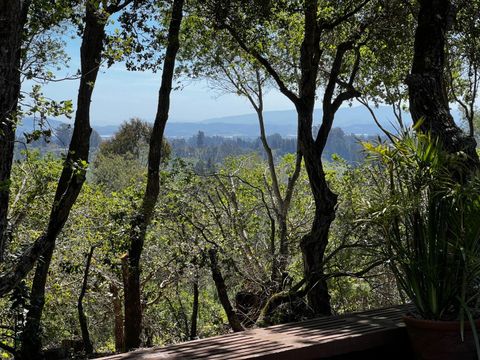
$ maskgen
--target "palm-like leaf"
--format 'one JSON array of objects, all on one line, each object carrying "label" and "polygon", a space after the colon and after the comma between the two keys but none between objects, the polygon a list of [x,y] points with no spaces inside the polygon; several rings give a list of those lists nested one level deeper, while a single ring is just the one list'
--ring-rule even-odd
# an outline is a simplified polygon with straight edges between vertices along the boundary
[{"label": "palm-like leaf", "polygon": [[379,202],[372,210],[370,221],[382,231],[386,241],[385,248],[391,260],[390,264],[401,288],[414,303],[421,317],[428,319],[453,319],[461,316],[462,302],[470,306],[478,302],[480,271],[480,182],[478,177],[465,179],[462,175],[467,173],[464,168],[463,154],[448,154],[442,151],[438,143],[425,135],[415,135],[408,133],[391,145],[365,146],[372,163],[380,171],[372,171],[373,176],[380,176],[372,182],[378,187]]}]

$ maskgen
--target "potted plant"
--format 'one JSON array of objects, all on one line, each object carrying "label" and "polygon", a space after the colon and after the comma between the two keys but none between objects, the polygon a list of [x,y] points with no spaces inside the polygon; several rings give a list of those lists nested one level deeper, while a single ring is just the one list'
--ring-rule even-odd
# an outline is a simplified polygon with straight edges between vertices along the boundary
[{"label": "potted plant", "polygon": [[406,133],[391,144],[364,145],[375,169],[371,172],[377,200],[371,202],[369,221],[381,231],[385,241],[385,250],[391,268],[397,280],[400,292],[408,297],[415,309],[404,317],[413,348],[419,359],[480,359],[477,331],[479,324],[480,236],[480,178],[467,169],[464,154],[451,154],[444,152],[439,144],[426,135]]}]

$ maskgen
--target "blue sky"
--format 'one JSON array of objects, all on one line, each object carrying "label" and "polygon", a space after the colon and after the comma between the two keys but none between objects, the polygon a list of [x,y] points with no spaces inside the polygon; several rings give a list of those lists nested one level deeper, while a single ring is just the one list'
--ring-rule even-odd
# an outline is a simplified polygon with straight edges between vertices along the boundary
[{"label": "blue sky", "polygon": [[[103,69],[98,77],[93,96],[91,108],[91,119],[93,125],[103,125],[118,124],[132,117],[139,117],[146,120],[154,120],[161,74],[148,72],[131,72],[124,69],[120,63],[109,69]],[[219,96],[218,92],[210,89],[205,81],[197,81],[186,84],[181,90],[172,92],[170,121],[199,121],[205,119],[253,112],[249,103],[241,97],[230,94]],[[72,99],[75,103],[78,86],[78,80],[68,80],[61,82],[57,82],[44,85],[43,90],[47,97],[57,100]],[[282,110],[293,109],[290,101],[278,92],[272,91],[266,95],[265,104],[265,110]],[[25,91],[31,84],[25,83]]]},{"label": "blue sky", "polygon": [[[160,82],[161,72],[135,72],[127,71],[122,63],[118,63],[109,68],[102,68],[97,80],[93,96],[91,110],[91,120],[93,125],[113,125],[118,124],[132,117],[138,117],[150,121],[154,120],[157,104],[157,99]],[[253,111],[249,103],[244,99],[236,95],[230,94],[220,96],[218,92],[209,88],[206,81],[188,81],[182,89],[173,92],[171,102],[170,121],[186,121],[193,122],[210,118],[252,113]],[[43,85],[44,95],[56,101],[70,99],[76,102],[78,86],[78,80],[67,80],[59,82],[55,82]],[[58,78],[74,74],[79,66],[79,51],[80,41],[76,38],[67,40],[66,52],[71,58],[69,69],[57,74]],[[293,106],[287,98],[277,91],[271,91],[265,97],[265,110],[286,110],[293,109]],[[23,84],[23,91],[29,91],[32,85],[32,81],[28,81]],[[59,120],[67,121],[63,117]]]}]

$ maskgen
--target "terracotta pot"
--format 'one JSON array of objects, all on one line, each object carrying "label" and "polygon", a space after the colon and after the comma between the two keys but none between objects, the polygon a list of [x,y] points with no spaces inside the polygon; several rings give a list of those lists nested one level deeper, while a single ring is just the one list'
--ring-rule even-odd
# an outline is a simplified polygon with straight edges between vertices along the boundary
[{"label": "terracotta pot", "polygon": [[[418,319],[407,315],[402,318],[406,325],[408,334],[414,351],[418,360],[472,360],[477,358],[473,335],[468,319],[465,320],[464,343],[461,339],[460,321],[437,321]],[[480,331],[480,319],[476,321],[477,331]]]}]

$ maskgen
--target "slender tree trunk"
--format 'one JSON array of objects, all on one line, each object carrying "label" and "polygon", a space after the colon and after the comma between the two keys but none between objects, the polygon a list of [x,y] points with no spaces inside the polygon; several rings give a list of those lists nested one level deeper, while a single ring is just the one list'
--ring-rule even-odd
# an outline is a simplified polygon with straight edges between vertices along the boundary
[{"label": "slender tree trunk", "polygon": [[305,158],[305,163],[309,177],[314,177],[319,181],[315,185],[315,190],[312,186],[312,192],[315,199],[316,205],[314,220],[310,232],[303,237],[301,241],[301,249],[303,257],[304,275],[306,282],[308,304],[315,315],[331,315],[330,297],[326,280],[324,278],[324,264],[323,262],[326,248],[328,243],[330,226],[335,218],[335,208],[337,196],[331,191],[325,181],[321,162],[308,163],[308,155]]},{"label": "slender tree trunk", "polygon": [[476,142],[473,136],[468,136],[456,125],[450,112],[445,80],[445,55],[446,35],[454,19],[454,9],[450,0],[421,0],[417,27],[415,36],[414,55],[411,73],[407,79],[409,91],[410,109],[414,123],[420,123],[419,128],[425,133],[431,133],[434,137],[439,138],[444,148],[450,152],[464,151],[469,157],[469,161],[474,168],[478,168],[480,163],[476,151]]},{"label": "slender tree trunk", "polygon": [[43,359],[41,336],[41,318],[45,301],[45,287],[48,275],[48,271],[51,261],[54,249],[53,243],[45,252],[43,256],[38,261],[30,295],[30,307],[27,314],[25,327],[22,333],[21,343],[21,347],[18,358],[22,360],[28,360]]},{"label": "slender tree trunk", "polygon": [[[293,188],[299,176],[300,168],[297,160],[294,174],[289,180],[287,186],[287,190],[284,198],[281,193],[272,150],[268,143],[265,127],[263,113],[263,94],[261,90],[261,82],[258,80],[259,98],[259,106],[255,105],[252,98],[251,102],[256,109],[259,122],[260,132],[260,138],[265,152],[267,156],[267,162],[272,182],[276,222],[278,226],[278,255],[275,250],[275,234],[272,234],[273,238],[272,248],[273,252],[272,267],[272,273],[271,277],[277,291],[283,290],[283,281],[285,277],[288,264],[289,257],[287,216],[289,209],[291,196],[290,192],[293,192]],[[257,72],[257,79],[259,78]],[[301,155],[297,154],[297,157]]]},{"label": "slender tree trunk", "polygon": [[196,276],[196,277],[193,284],[193,301],[191,319],[190,337],[189,335],[190,340],[192,340],[196,339],[197,335],[197,324],[199,308],[199,295],[198,276]]},{"label": "slender tree trunk", "polygon": [[88,357],[93,354],[93,346],[90,337],[88,326],[87,318],[84,311],[83,304],[83,300],[85,296],[88,286],[88,279],[91,263],[92,258],[95,247],[92,246],[88,255],[87,258],[84,275],[81,291],[78,300],[77,306],[79,318],[79,322],[85,351]]},{"label": "slender tree trunk", "polygon": [[[337,200],[337,196],[330,188],[326,179],[321,157],[334,121],[335,114],[343,102],[360,95],[352,86],[360,64],[360,52],[356,51],[356,56],[345,88],[336,94],[337,83],[344,65],[344,57],[346,52],[354,48],[354,40],[345,41],[337,45],[322,99],[322,123],[315,139],[313,138],[312,129],[317,83],[318,69],[322,55],[320,44],[322,32],[328,29],[333,29],[336,25],[321,27],[318,22],[318,0],[307,0],[305,10],[305,29],[304,38],[301,49],[301,62],[302,74],[300,83],[300,101],[295,102],[298,115],[298,138],[300,150],[303,156],[315,205],[315,214],[310,233],[303,237],[301,243],[304,265],[305,288],[307,292],[308,303],[315,316],[324,315],[331,315],[330,298],[324,272],[324,257],[329,238],[330,227],[335,218]],[[367,2],[355,9],[359,11]]]},{"label": "slender tree trunk", "polygon": [[120,296],[118,287],[112,283],[110,286],[110,291],[112,294],[112,299],[114,322],[114,329],[115,351],[118,352],[124,352],[124,328],[123,330],[124,323],[123,314],[122,301]]},{"label": "slender tree trunk", "polygon": [[15,128],[17,120],[17,114],[16,114],[21,84],[21,76],[20,72],[21,60],[21,40],[26,20],[26,16],[30,5],[30,1],[13,0],[0,0],[0,262],[3,262],[7,236],[6,233],[8,223],[7,216],[8,215],[10,178],[13,157],[15,136]]},{"label": "slender tree trunk", "polygon": [[229,323],[235,333],[236,332],[243,331],[244,329],[240,322],[236,313],[233,308],[229,299],[226,287],[225,282],[220,269],[218,265],[217,255],[217,251],[214,249],[210,249],[208,252],[210,260],[210,264],[212,275],[217,291],[218,296],[224,310],[227,316]]},{"label": "slender tree trunk", "polygon": [[287,269],[289,257],[288,240],[287,218],[285,213],[281,207],[278,212],[276,217],[278,229],[274,229],[278,231],[278,244],[279,242],[278,252],[273,253],[272,267],[272,271],[271,278],[274,284],[275,291],[282,291],[284,287],[284,281],[287,275],[286,269]]},{"label": "slender tree trunk", "polygon": [[[39,247],[37,251],[43,254],[43,262],[38,263],[36,273],[32,285],[31,296],[31,308],[27,315],[26,329],[23,333],[21,355],[22,360],[37,359],[41,356],[40,323],[45,299],[45,287],[50,263],[55,246],[56,239],[68,218],[71,209],[76,200],[85,180],[85,169],[76,169],[73,165],[88,161],[89,147],[89,141],[91,132],[89,115],[91,99],[93,92],[93,88],[99,69],[103,47],[105,21],[97,17],[95,9],[87,6],[85,27],[82,39],[81,52],[81,61],[82,77],[80,81],[75,121],[73,134],[68,153],[57,188],[47,230],[35,245]],[[26,259],[30,261],[36,261],[31,258]]]},{"label": "slender tree trunk", "polygon": [[[284,200],[281,194],[272,150],[268,142],[265,128],[263,112],[263,100],[262,85],[260,81],[257,81],[259,104],[255,104],[253,99],[249,98],[256,111],[260,129],[260,139],[266,155],[270,177],[272,181],[273,199],[275,210],[275,220],[274,222],[272,217],[272,243],[271,247],[272,255],[272,261],[271,278],[276,290],[282,291],[283,276],[288,262],[288,247],[286,241],[287,228],[286,219],[284,212]],[[276,237],[277,229],[275,226],[275,221],[278,224],[279,236],[279,245],[277,254]],[[260,78],[257,71],[257,79]]]},{"label": "slender tree trunk", "polygon": [[127,351],[141,346],[142,314],[140,287],[140,261],[147,228],[151,221],[160,189],[159,169],[162,157],[162,143],[164,131],[168,118],[170,103],[170,97],[177,53],[179,48],[179,35],[183,13],[184,0],[174,0],[172,7],[172,14],[167,39],[168,43],[165,56],[157,112],[151,137],[149,150],[147,183],[141,208],[139,212],[131,222],[130,245],[128,253],[128,276],[125,285],[125,345]]}]

